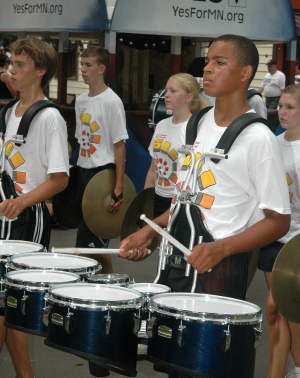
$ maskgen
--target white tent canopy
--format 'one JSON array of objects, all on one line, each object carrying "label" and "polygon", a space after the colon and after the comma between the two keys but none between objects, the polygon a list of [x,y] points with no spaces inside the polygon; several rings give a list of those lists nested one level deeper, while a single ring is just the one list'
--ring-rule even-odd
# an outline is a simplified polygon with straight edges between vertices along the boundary
[{"label": "white tent canopy", "polygon": [[293,11],[290,0],[166,0],[117,0],[112,19],[111,30],[119,32],[132,33],[199,37],[205,39],[211,39],[223,34],[237,34],[245,36],[253,40],[275,42],[284,42],[296,39],[296,29]]}]

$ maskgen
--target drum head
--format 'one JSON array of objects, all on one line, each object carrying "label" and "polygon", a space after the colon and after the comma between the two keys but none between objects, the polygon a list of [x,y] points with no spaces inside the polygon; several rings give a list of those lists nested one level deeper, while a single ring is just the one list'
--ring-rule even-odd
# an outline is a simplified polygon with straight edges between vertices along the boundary
[{"label": "drum head", "polygon": [[74,273],[55,270],[40,270],[36,269],[32,270],[28,269],[29,270],[21,270],[11,271],[6,274],[4,281],[4,286],[37,287],[47,287],[51,285],[58,284],[76,282],[80,282],[80,277]]},{"label": "drum head", "polygon": [[171,288],[165,285],[158,284],[152,283],[136,283],[129,285],[129,288],[136,290],[148,296],[153,295],[160,293],[164,293],[172,291],[171,290]]},{"label": "drum head", "polygon": [[138,308],[142,305],[143,301],[141,294],[139,292],[130,289],[112,285],[105,285],[89,283],[76,283],[74,284],[68,284],[52,286],[47,295],[46,300],[51,304],[60,303],[64,302],[69,306],[73,308],[80,307],[89,307],[90,309],[99,308],[103,310],[110,308],[110,309],[119,308]]},{"label": "drum head", "polygon": [[249,302],[231,298],[204,294],[184,293],[168,293],[166,294],[158,294],[152,297],[149,307],[150,311],[156,311],[162,313],[168,313],[169,315],[178,317],[179,312],[183,318],[187,318],[191,319],[216,323],[250,324],[254,324],[262,320],[261,309],[257,306]]},{"label": "drum head", "polygon": [[26,253],[38,251],[43,251],[44,248],[43,245],[37,243],[25,241],[2,240],[1,240],[0,243],[0,257],[6,256],[5,257],[13,255],[22,253]]},{"label": "drum head", "polygon": [[12,256],[8,258],[8,266],[13,269],[50,269],[63,270],[77,272],[83,272],[90,268],[95,268],[99,265],[97,261],[93,259],[81,256],[76,256],[64,254],[48,253],[26,253],[28,254],[16,255]]}]

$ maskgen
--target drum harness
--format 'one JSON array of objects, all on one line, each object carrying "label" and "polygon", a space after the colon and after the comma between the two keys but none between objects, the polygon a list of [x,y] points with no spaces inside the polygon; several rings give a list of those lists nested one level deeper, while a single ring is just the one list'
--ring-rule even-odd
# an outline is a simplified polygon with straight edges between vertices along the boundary
[{"label": "drum harness", "polygon": [[[53,107],[61,111],[60,106],[48,100],[40,100],[31,105],[25,112],[21,119],[18,129],[17,134],[12,137],[12,139],[8,140],[4,143],[4,138],[6,130],[6,124],[5,120],[8,109],[12,107],[20,99],[14,99],[6,104],[0,111],[0,156],[1,160],[0,175],[0,196],[2,200],[15,198],[19,195],[16,192],[13,180],[4,169],[4,165],[6,156],[6,150],[8,145],[12,143],[18,146],[26,143],[26,139],[31,122],[38,112],[47,107]],[[18,218],[12,220],[2,216],[0,239],[4,239],[8,240],[10,238],[12,222],[17,220]],[[7,228],[7,235],[5,236],[6,223],[8,223]],[[21,217],[24,211],[18,216]]]},{"label": "drum harness", "polygon": [[[175,198],[175,204],[173,213],[168,223],[166,230],[161,229],[162,241],[159,248],[159,258],[157,275],[154,281],[156,284],[159,280],[161,275],[161,271],[164,271],[172,256],[178,259],[180,265],[183,258],[181,254],[173,255],[174,247],[182,253],[189,255],[194,246],[203,242],[209,242],[214,240],[206,229],[202,219],[201,212],[195,204],[197,197],[196,185],[198,177],[202,168],[204,159],[209,158],[217,165],[221,159],[227,159],[229,150],[237,137],[246,127],[254,123],[260,122],[270,127],[268,121],[260,116],[256,113],[246,113],[236,118],[226,129],[216,146],[216,147],[198,157],[194,154],[193,145],[198,133],[198,124],[203,115],[209,111],[212,107],[207,107],[192,114],[188,122],[186,130],[186,144],[179,148],[178,152],[190,157],[190,162],[186,179]],[[182,236],[183,232],[182,224],[176,229],[176,220],[183,215],[186,217],[190,234],[190,239],[187,247],[174,239],[174,236]],[[194,270],[191,292],[195,291],[197,282],[198,272]],[[189,278],[191,266],[185,263],[185,276]],[[156,227],[156,231],[160,233],[158,227]],[[176,264],[170,264],[174,267]]]}]

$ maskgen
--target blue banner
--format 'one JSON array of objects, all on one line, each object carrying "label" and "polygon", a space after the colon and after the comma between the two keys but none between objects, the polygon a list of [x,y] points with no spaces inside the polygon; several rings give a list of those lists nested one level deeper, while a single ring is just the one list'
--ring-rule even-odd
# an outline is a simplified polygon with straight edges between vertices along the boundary
[{"label": "blue banner", "polygon": [[60,32],[65,31],[92,32],[108,30],[108,21],[106,4],[105,0],[50,0],[46,1],[32,0],[0,0],[0,31],[56,31]]},{"label": "blue banner", "polygon": [[111,30],[130,33],[173,35],[206,38],[211,39],[223,34],[239,34],[257,41],[283,42],[296,39],[296,29],[293,11],[290,0],[117,0],[112,19]]}]

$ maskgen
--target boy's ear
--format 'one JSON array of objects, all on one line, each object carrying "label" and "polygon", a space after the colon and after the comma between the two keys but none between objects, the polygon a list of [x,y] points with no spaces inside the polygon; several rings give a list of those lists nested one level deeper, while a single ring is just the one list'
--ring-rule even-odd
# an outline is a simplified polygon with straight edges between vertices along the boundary
[{"label": "boy's ear", "polygon": [[104,64],[100,64],[100,73],[103,74],[104,74],[106,70],[106,66]]},{"label": "boy's ear", "polygon": [[243,81],[247,80],[246,81],[250,80],[250,79],[252,75],[253,69],[251,65],[248,65],[244,67],[242,74],[242,79]]}]

